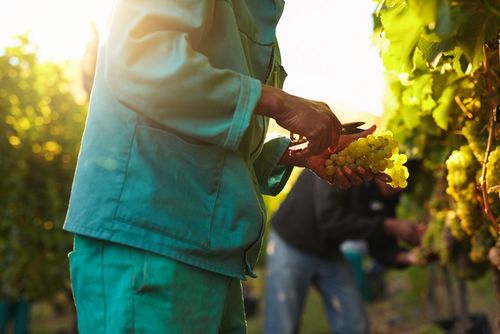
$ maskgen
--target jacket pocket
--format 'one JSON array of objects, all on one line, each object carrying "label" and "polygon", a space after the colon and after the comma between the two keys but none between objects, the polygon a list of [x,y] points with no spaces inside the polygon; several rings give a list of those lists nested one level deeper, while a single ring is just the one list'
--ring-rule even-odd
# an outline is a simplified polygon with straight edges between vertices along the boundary
[{"label": "jacket pocket", "polygon": [[68,256],[69,257],[71,285],[74,300],[77,311],[77,316],[79,331],[85,333],[104,333],[105,327],[105,320],[103,311],[105,307],[104,292],[104,287],[101,274],[102,270],[102,246],[96,242],[96,247],[90,247],[85,249],[72,251]]},{"label": "jacket pocket", "polygon": [[135,226],[178,239],[206,248],[210,246],[211,224],[215,200],[217,196],[219,181],[224,161],[224,149],[214,145],[208,145],[196,142],[189,142],[177,135],[165,130],[138,124],[132,145],[130,158],[118,209],[116,215],[118,219]]}]

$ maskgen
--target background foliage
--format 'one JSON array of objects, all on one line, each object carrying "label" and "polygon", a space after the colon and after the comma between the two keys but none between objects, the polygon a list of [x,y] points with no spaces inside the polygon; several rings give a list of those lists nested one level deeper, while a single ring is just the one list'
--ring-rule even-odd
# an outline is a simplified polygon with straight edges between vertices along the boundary
[{"label": "background foliage", "polygon": [[410,176],[413,182],[401,201],[398,215],[413,218],[418,217],[429,224],[423,243],[427,252],[438,254],[442,263],[454,263],[463,277],[470,278],[480,276],[488,266],[488,252],[498,239],[498,220],[500,215],[499,184],[499,172],[498,120],[495,121],[494,112],[500,97],[500,71],[497,35],[499,31],[500,7],[498,2],[487,0],[462,1],[446,0],[381,0],[375,14],[375,32],[379,37],[381,54],[386,71],[388,91],[385,101],[385,110],[387,114],[387,128],[393,132],[396,140],[402,144],[403,150],[410,158],[420,161],[418,170]]},{"label": "background foliage", "polygon": [[19,37],[17,45],[7,48],[0,55],[0,174],[0,282],[2,295],[15,299],[20,295],[30,300],[50,297],[67,284],[66,256],[71,248],[71,236],[63,231],[62,227],[85,118],[86,106],[77,102],[70,90],[70,82],[66,78],[62,66],[48,63],[40,63],[37,59],[36,50],[26,37]]}]

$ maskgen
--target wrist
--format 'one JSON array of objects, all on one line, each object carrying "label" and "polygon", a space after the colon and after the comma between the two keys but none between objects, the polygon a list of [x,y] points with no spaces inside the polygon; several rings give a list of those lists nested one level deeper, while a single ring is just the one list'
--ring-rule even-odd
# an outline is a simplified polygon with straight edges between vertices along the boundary
[{"label": "wrist", "polygon": [[271,86],[266,85],[262,85],[261,92],[261,96],[255,108],[254,113],[265,116],[275,119],[279,118],[281,114],[285,113],[285,95],[286,93],[279,89]]}]

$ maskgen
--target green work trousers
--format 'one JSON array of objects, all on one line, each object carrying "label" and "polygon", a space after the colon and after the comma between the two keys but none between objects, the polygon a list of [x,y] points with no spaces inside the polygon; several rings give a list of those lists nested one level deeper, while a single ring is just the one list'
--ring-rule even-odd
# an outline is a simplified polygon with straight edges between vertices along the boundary
[{"label": "green work trousers", "polygon": [[246,333],[246,325],[240,280],[201,269],[152,253],[117,244],[76,235],[74,249],[69,255],[72,290],[76,306],[79,334],[88,334],[149,333],[153,334],[172,333],[202,334],[217,333]]}]

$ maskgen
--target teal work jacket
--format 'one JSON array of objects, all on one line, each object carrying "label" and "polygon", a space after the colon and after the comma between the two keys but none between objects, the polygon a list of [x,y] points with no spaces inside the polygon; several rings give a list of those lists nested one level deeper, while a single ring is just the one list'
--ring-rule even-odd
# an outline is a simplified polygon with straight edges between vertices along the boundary
[{"label": "teal work jacket", "polygon": [[277,164],[290,142],[286,137],[266,137],[268,119],[252,113],[260,97],[262,83],[282,84],[285,74],[280,64],[274,29],[283,9],[283,0],[195,0],[173,1],[147,0],[118,0],[113,10],[107,33],[99,50],[95,82],[64,229],[78,234],[128,245],[161,254],[204,269],[235,277],[255,276],[252,270],[257,258],[266,219],[265,209],[261,194],[277,194],[287,181],[292,168]]}]

